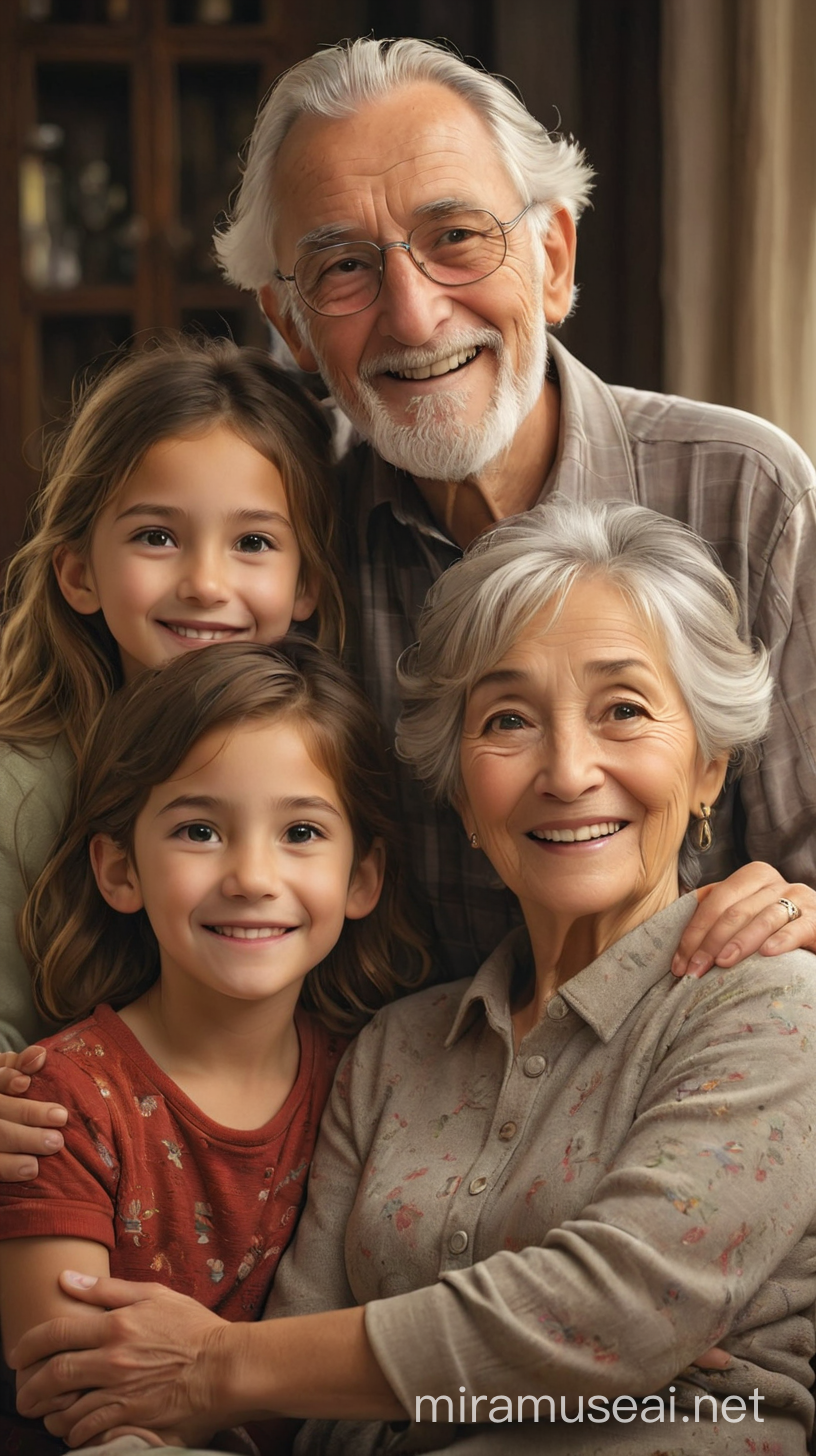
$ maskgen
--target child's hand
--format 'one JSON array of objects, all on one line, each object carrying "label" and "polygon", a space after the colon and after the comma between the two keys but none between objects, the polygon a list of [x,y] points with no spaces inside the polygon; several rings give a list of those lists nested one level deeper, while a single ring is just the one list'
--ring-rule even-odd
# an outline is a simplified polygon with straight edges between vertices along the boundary
[{"label": "child's hand", "polygon": [[42,1047],[31,1046],[18,1053],[0,1053],[0,1180],[10,1182],[25,1181],[36,1177],[38,1170],[37,1157],[53,1153],[62,1148],[64,1139],[58,1129],[68,1120],[65,1109],[56,1104],[33,1101],[24,1095],[30,1087],[32,1075],[43,1067],[47,1053]]}]

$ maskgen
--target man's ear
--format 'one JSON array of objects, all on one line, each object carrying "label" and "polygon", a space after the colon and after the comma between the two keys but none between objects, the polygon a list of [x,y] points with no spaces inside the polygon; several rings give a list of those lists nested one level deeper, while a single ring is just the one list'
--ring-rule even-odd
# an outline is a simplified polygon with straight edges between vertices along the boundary
[{"label": "man's ear", "polygon": [[283,338],[300,369],[307,373],[319,372],[319,366],[308,342],[304,340],[296,320],[290,315],[284,313],[280,305],[275,288],[270,283],[259,290],[259,300],[262,310],[268,319]]},{"label": "man's ear", "polygon": [[345,912],[346,917],[350,919],[362,919],[373,911],[379,900],[382,891],[385,867],[385,850],[381,839],[375,839],[370,849],[357,865],[350,882]]},{"label": "man's ear", "polygon": [[82,615],[90,615],[100,610],[100,603],[90,567],[85,557],[69,544],[55,548],[52,557],[52,565],[61,592],[71,608]]},{"label": "man's ear", "polygon": [[113,909],[125,914],[134,913],[142,908],[144,903],[136,871],[126,852],[106,834],[96,834],[90,842],[90,859],[97,885],[102,896]]},{"label": "man's ear", "polygon": [[544,306],[545,318],[549,324],[557,324],[567,317],[573,304],[576,249],[576,227],[574,219],[567,209],[561,208],[551,218],[544,240],[546,259],[544,289]]}]

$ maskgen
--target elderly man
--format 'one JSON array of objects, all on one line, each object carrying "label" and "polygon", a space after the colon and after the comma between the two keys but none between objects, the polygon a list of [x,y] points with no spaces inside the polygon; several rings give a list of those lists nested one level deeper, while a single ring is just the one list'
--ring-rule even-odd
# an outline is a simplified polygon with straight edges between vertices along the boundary
[{"label": "elderly man", "polygon": [[[770,426],[733,411],[605,385],[547,336],[572,308],[576,221],[589,194],[591,171],[576,144],[551,138],[502,83],[441,49],[413,39],[385,42],[363,39],[313,55],[282,77],[257,123],[233,220],[216,245],[229,279],[254,291],[303,370],[318,370],[364,441],[347,457],[345,513],[360,599],[362,672],[384,722],[392,729],[398,709],[394,663],[415,637],[418,614],[429,585],[483,529],[553,493],[633,500],[685,521],[712,543],[742,596],[745,631],[768,645],[779,692],[763,766],[730,790],[719,811],[705,878],[714,880],[748,860],[769,860],[792,879],[816,883],[816,672],[814,666],[816,599],[807,579],[816,540],[813,467],[795,445]],[[435,813],[405,774],[403,796],[415,867],[429,890],[438,935],[456,974],[469,973],[514,921],[515,908],[480,854],[469,849],[456,816]],[[786,923],[778,889],[752,932],[751,950]],[[685,945],[692,948],[716,915],[710,908]],[[731,924],[748,919],[760,906],[755,894]],[[699,948],[701,968],[711,964],[712,939]]]}]

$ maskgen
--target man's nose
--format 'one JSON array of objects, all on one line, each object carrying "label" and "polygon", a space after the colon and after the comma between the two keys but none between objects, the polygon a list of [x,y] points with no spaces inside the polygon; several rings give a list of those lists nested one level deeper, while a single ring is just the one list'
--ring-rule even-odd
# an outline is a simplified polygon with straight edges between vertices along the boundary
[{"label": "man's nose", "polygon": [[427,343],[439,326],[452,315],[453,302],[444,285],[433,282],[418,266],[404,245],[388,247],[384,259],[384,274],[378,303],[379,307],[378,328],[382,335],[409,346],[417,346]]}]

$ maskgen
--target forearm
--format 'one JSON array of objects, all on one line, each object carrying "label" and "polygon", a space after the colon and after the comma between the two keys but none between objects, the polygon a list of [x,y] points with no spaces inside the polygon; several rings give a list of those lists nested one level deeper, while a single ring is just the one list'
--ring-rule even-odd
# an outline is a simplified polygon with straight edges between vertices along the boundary
[{"label": "forearm", "polygon": [[355,1308],[280,1320],[225,1326],[217,1346],[210,1356],[212,1367],[210,1372],[214,1417],[221,1426],[230,1426],[276,1414],[301,1418],[405,1420],[406,1412],[397,1400],[372,1351],[365,1327],[365,1308]]}]

